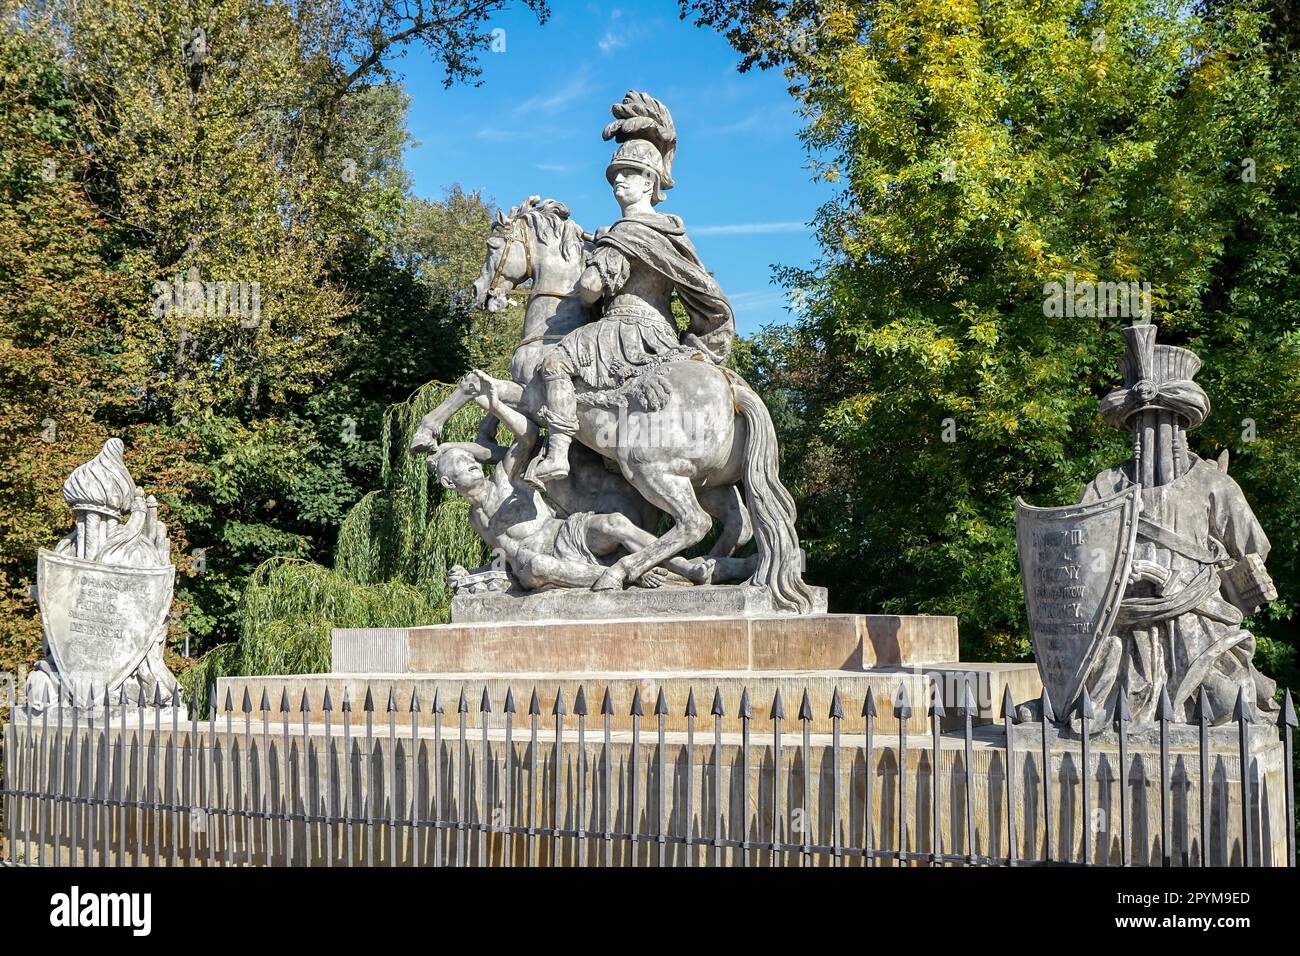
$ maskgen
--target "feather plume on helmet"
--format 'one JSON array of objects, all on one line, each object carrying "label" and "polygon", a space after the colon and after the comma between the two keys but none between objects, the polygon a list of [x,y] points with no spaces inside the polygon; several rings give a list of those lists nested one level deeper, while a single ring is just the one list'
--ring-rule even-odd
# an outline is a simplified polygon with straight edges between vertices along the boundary
[{"label": "feather plume on helmet", "polygon": [[611,113],[616,118],[603,129],[602,138],[607,141],[613,139],[621,145],[615,152],[605,173],[612,185],[615,170],[621,167],[632,167],[656,174],[657,184],[653,200],[656,204],[666,198],[665,191],[676,185],[670,172],[677,144],[677,135],[671,115],[663,103],[645,93],[629,90],[621,102],[611,106]]}]

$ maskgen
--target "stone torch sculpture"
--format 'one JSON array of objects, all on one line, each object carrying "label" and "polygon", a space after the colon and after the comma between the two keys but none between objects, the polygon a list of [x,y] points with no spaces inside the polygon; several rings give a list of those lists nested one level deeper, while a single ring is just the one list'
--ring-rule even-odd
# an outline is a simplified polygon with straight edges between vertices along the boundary
[{"label": "stone torch sculpture", "polygon": [[112,437],[93,460],[78,467],[63,484],[62,494],[74,514],[75,528],[51,550],[41,549],[38,554],[36,594],[42,617],[46,656],[27,678],[27,701],[35,712],[67,702],[84,707],[107,696],[113,706],[124,698],[131,705],[183,706],[177,681],[163,663],[162,652],[175,578],[165,525],[158,517],[156,500],[136,486],[123,461],[123,442]]}]

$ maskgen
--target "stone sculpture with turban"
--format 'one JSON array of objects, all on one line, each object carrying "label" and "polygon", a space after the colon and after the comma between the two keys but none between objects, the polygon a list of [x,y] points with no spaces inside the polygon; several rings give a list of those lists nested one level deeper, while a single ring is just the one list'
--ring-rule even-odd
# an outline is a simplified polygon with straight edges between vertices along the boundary
[{"label": "stone sculpture with turban", "polygon": [[1236,482],[1228,475],[1226,454],[1217,463],[1199,458],[1187,448],[1187,431],[1202,424],[1210,413],[1210,398],[1193,379],[1202,364],[1188,349],[1156,344],[1156,325],[1140,324],[1124,329],[1129,349],[1120,362],[1125,384],[1101,400],[1102,417],[1110,426],[1132,432],[1133,452],[1130,460],[1097,476],[1084,491],[1081,504],[1092,503],[1138,484],[1142,503],[1133,567],[1116,624],[1101,646],[1086,679],[1090,695],[1111,715],[1124,688],[1135,723],[1156,720],[1161,687],[1167,688],[1176,721],[1193,721],[1201,687],[1205,689],[1213,723],[1230,720],[1242,689],[1251,720],[1276,710],[1274,683],[1253,668],[1254,636],[1242,626],[1243,618],[1278,596],[1263,566],[1271,545]]}]

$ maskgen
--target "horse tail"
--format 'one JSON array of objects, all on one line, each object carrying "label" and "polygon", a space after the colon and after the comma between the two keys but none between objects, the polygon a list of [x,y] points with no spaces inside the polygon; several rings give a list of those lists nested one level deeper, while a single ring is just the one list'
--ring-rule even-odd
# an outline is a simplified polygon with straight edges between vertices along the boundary
[{"label": "horse tail", "polygon": [[771,591],[775,605],[783,610],[807,613],[812,606],[812,593],[801,577],[802,555],[796,529],[796,506],[790,494],[780,482],[778,450],[775,430],[769,413],[761,399],[740,377],[728,372],[737,411],[744,418],[747,428],[747,438],[744,456],[743,482],[757,550],[758,565],[749,583],[766,587]]}]

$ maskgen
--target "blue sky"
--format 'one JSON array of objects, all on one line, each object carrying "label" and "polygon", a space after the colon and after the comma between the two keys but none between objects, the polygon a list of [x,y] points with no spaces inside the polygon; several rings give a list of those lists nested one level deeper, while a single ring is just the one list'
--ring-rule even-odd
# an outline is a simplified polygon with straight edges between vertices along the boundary
[{"label": "blue sky", "polygon": [[831,188],[812,182],[797,134],[802,124],[779,72],[737,74],[738,57],[721,36],[678,19],[674,0],[644,0],[609,6],[574,0],[552,0],[553,16],[543,28],[525,11],[511,11],[492,22],[505,30],[506,51],[482,55],[483,85],[443,90],[439,70],[417,47],[395,64],[411,97],[409,128],[418,143],[405,157],[417,194],[436,198],[448,184],[459,183],[508,208],[533,193],[568,203],[577,222],[589,231],[613,221],[619,213],[603,174],[614,145],[599,138],[611,106],[629,89],[646,90],[670,107],[680,140],[673,172],[677,184],[659,210],[681,215],[702,259],[731,299],[741,334],[751,334],[766,324],[789,320],[785,293],[772,283],[772,264],[807,265],[818,253],[807,224]]}]

